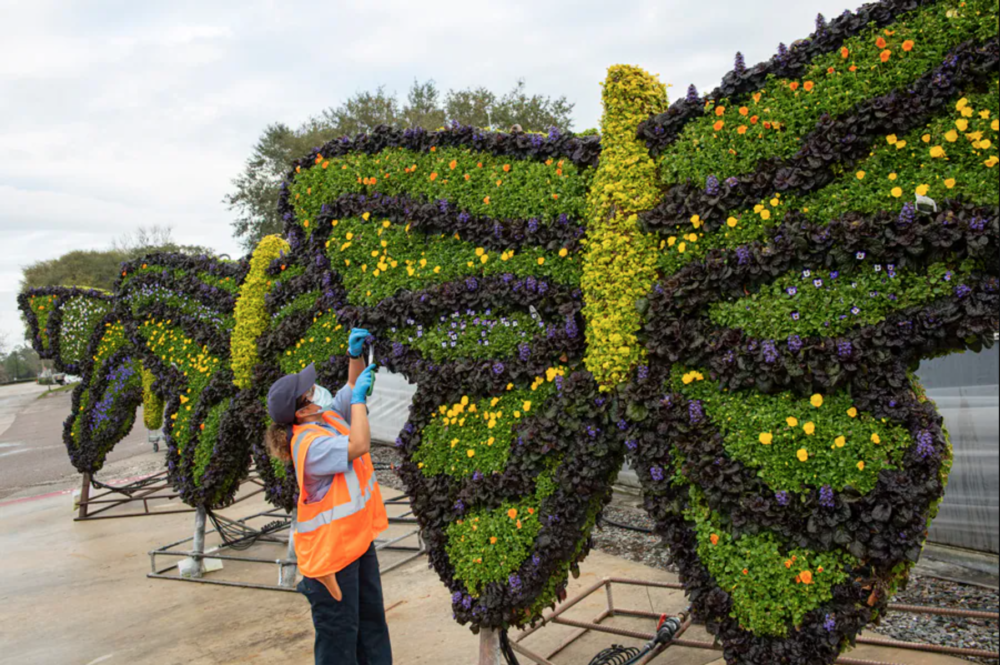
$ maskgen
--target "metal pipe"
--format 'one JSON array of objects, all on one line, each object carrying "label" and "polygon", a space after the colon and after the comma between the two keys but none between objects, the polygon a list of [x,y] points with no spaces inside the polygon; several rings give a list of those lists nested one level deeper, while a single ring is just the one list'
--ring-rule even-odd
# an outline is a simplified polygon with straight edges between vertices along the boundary
[{"label": "metal pipe", "polygon": [[551,623],[566,626],[585,629],[591,631],[605,633],[618,636],[631,638],[647,642],[655,638],[655,634],[641,632],[605,626],[558,617],[551,620]]},{"label": "metal pipe", "polygon": [[[295,529],[290,527],[287,541],[286,558],[286,563],[279,565],[279,586],[290,588],[294,588],[297,575],[297,557],[294,544],[294,537]],[[295,523],[297,516],[297,508],[291,512],[291,523]]]},{"label": "metal pipe", "polygon": [[923,644],[899,641],[883,638],[859,637],[856,641],[861,644],[908,650],[989,659],[1000,658],[1000,653],[977,649],[957,647],[952,647],[941,645]]},{"label": "metal pipe", "polygon": [[495,630],[489,629],[482,629],[480,633],[479,665],[500,665],[499,633]]},{"label": "metal pipe", "polygon": [[[206,521],[207,519],[207,510],[203,507],[198,507],[195,514],[195,528],[193,540],[193,551],[200,555],[204,553]],[[199,556],[192,556],[196,563],[195,571],[192,576],[196,578],[200,578],[204,571],[203,559]]]},{"label": "metal pipe", "polygon": [[614,617],[615,615],[614,599],[613,597],[612,584],[607,584],[605,588],[606,588],[608,615],[610,617]]},{"label": "metal pipe", "polygon": [[1000,620],[1000,612],[983,611],[975,610],[966,610],[954,608],[938,608],[910,605],[901,605],[889,604],[889,610],[906,613],[943,616],[965,618],[972,618],[992,620]]},{"label": "metal pipe", "polygon": [[530,650],[516,642],[512,641],[511,644],[513,650],[519,654],[525,656],[538,665],[555,665],[555,664]]},{"label": "metal pipe", "polygon": [[154,574],[150,573],[147,578],[206,584],[231,587],[264,590],[277,591],[289,593],[298,593],[294,588],[285,588],[268,585],[218,580],[183,578],[167,575]]},{"label": "metal pipe", "polygon": [[[586,635],[590,631],[583,629],[575,631],[567,638],[554,650],[547,655],[547,659],[552,659],[573,644],[578,640]],[[609,614],[605,609],[592,623],[599,625],[608,618]]]}]

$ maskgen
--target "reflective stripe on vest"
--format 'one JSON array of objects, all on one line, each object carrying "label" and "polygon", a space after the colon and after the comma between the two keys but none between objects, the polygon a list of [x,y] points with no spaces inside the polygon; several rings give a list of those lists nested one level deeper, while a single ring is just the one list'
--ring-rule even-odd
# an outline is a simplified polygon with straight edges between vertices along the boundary
[{"label": "reflective stripe on vest", "polygon": [[318,515],[310,520],[297,522],[296,533],[309,533],[338,520],[357,514],[366,508],[372,496],[375,486],[375,477],[373,473],[367,485],[362,492],[356,473],[353,468],[344,474],[350,498],[349,502],[335,507]]}]

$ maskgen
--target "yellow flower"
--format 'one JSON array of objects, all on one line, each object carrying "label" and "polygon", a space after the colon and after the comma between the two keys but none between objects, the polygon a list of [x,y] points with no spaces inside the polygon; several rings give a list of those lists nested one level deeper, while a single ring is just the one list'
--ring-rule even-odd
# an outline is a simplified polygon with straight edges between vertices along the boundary
[{"label": "yellow flower", "polygon": [[772,215],[770,210],[769,210],[764,209],[760,214],[762,220],[766,221],[770,220]]},{"label": "yellow flower", "polygon": [[824,405],[824,400],[823,396],[819,394],[814,394],[811,399],[811,404],[816,408],[820,408]]},{"label": "yellow flower", "polygon": [[936,146],[930,149],[930,153],[931,157],[936,159],[945,157],[946,153],[945,149],[941,146]]},{"label": "yellow flower", "polygon": [[863,180],[866,176],[866,172],[862,170],[857,172],[856,176],[858,180]]},{"label": "yellow flower", "polygon": [[686,252],[686,243],[681,242],[678,247],[678,251],[681,255],[682,254]]},{"label": "yellow flower", "polygon": [[893,197],[897,198],[901,198],[903,196],[903,192],[902,188],[898,187],[894,187],[891,192]]},{"label": "yellow flower", "polygon": [[856,407],[852,407],[847,411],[847,415],[848,415],[852,418],[857,418],[859,412],[858,411]]},{"label": "yellow flower", "polygon": [[480,257],[480,260],[482,264],[486,264],[489,260],[489,254],[485,254]]},{"label": "yellow flower", "polygon": [[483,256],[485,253],[485,249],[481,247],[480,247],[475,250],[475,253],[478,258],[479,257]]},{"label": "yellow flower", "polygon": [[887,136],[887,141],[889,145],[895,145],[898,141],[898,137],[894,134],[892,135]]},{"label": "yellow flower", "polygon": [[956,185],[957,183],[955,179],[951,178],[944,180],[945,185],[949,189],[953,189]]},{"label": "yellow flower", "polygon": [[807,449],[802,448],[797,453],[797,457],[800,462],[807,462],[809,458],[809,454]]},{"label": "yellow flower", "polygon": [[769,433],[761,433],[759,437],[760,443],[764,445],[771,445],[773,442],[773,434]]},{"label": "yellow flower", "polygon": [[814,435],[816,430],[816,425],[812,422],[807,422],[803,427],[805,433],[810,436]]},{"label": "yellow flower", "polygon": [[1000,131],[1000,119],[996,119],[992,121],[991,127],[993,131]]},{"label": "yellow flower", "polygon": [[864,461],[859,461],[857,467],[859,471],[864,471],[866,467],[866,465]]},{"label": "yellow flower", "polygon": [[560,257],[564,258],[569,255],[568,254],[568,249],[564,248],[562,248],[559,253]]},{"label": "yellow flower", "polygon": [[539,257],[537,261],[538,265],[540,266],[544,265],[545,261],[545,258],[543,257]]},{"label": "yellow flower", "polygon": [[929,192],[930,186],[925,184],[922,184],[916,188],[917,195],[922,196],[926,196]]},{"label": "yellow flower", "polygon": [[945,140],[948,142],[953,143],[957,142],[958,138],[959,138],[958,133],[956,130],[953,129],[948,131],[945,135]]},{"label": "yellow flower", "polygon": [[475,457],[475,450],[470,449],[470,450],[467,451],[467,455],[470,459]]},{"label": "yellow flower", "polygon": [[958,101],[956,105],[956,110],[961,111],[965,109],[969,103],[969,99],[964,97]]},{"label": "yellow flower", "polygon": [[727,221],[727,225],[731,228],[736,228],[738,224],[738,220],[734,217],[730,217]]},{"label": "yellow flower", "polygon": [[523,409],[525,413],[530,412],[530,411],[532,407],[532,402],[530,401],[525,401],[523,405]]},{"label": "yellow flower", "polygon": [[787,422],[788,427],[793,428],[797,427],[799,423],[798,422],[797,418],[793,417],[789,417],[786,422]]},{"label": "yellow flower", "polygon": [[890,173],[888,177],[889,177],[890,181],[896,181],[898,178],[898,174],[896,173]]},{"label": "yellow flower", "polygon": [[842,436],[840,436],[835,440],[835,444],[837,448],[844,448],[846,445],[846,437]]},{"label": "yellow flower", "polygon": [[958,130],[962,132],[968,131],[969,125],[969,121],[963,118],[956,120],[955,124]]},{"label": "yellow flower", "polygon": [[877,445],[882,443],[881,438],[879,434],[875,433],[876,434],[873,434],[871,438],[872,442],[876,444]]}]

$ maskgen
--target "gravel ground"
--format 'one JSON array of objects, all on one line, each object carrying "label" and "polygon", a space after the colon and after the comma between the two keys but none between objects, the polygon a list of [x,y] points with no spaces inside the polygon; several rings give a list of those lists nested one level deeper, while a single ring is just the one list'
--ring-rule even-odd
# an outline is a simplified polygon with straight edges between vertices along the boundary
[{"label": "gravel ground", "polygon": [[[874,633],[889,638],[903,641],[997,651],[1000,647],[1000,637],[996,621],[889,613]],[[994,611],[1000,610],[1000,595],[999,590],[935,579],[914,573],[906,590],[897,595],[894,602],[902,604]],[[655,536],[605,524],[594,532],[594,545],[597,550],[662,570],[676,572],[667,562],[667,552]],[[626,501],[616,501],[604,511],[604,520],[633,527],[649,529],[654,525],[643,511]],[[399,455],[392,448],[378,447],[373,450],[373,461],[377,464],[399,464]],[[402,484],[396,474],[383,470],[379,475],[379,482],[391,488],[402,490]],[[997,665],[997,660],[969,659],[987,665]]]}]

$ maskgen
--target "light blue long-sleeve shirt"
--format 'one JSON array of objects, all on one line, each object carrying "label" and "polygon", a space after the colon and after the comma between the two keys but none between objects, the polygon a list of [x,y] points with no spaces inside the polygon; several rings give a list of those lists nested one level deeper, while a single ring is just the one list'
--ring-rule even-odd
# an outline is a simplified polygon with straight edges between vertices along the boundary
[{"label": "light blue long-sleeve shirt", "polygon": [[[324,423],[316,423],[321,427],[330,432],[331,436],[318,437],[310,446],[306,456],[304,475],[304,484],[307,497],[306,503],[314,503],[322,500],[330,489],[334,475],[346,473],[350,469],[349,452],[349,436],[340,434],[336,429]],[[334,396],[331,410],[343,417],[349,427],[351,424],[351,402],[353,390],[346,384]]]}]

